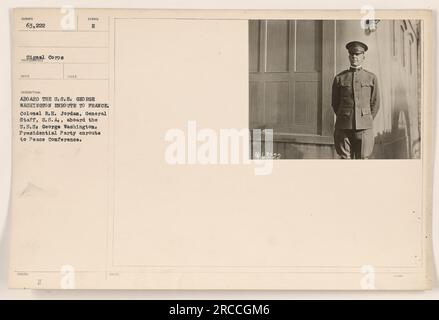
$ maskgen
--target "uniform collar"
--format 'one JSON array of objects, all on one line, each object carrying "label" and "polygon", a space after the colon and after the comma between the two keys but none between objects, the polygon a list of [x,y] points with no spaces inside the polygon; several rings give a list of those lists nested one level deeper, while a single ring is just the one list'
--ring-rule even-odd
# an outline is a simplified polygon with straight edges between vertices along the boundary
[{"label": "uniform collar", "polygon": [[356,67],[350,66],[350,69],[349,70],[354,72],[357,71],[361,71],[363,69],[362,66]]}]

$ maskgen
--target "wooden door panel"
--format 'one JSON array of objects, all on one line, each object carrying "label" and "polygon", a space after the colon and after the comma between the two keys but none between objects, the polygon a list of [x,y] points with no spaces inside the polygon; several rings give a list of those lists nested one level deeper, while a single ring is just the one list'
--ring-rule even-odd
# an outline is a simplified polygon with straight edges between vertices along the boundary
[{"label": "wooden door panel", "polygon": [[322,32],[322,21],[299,20],[296,24],[296,55],[295,72],[321,72],[321,64]]},{"label": "wooden door panel", "polygon": [[289,21],[283,20],[268,20],[266,23],[266,65],[264,70],[267,72],[288,72],[289,58],[288,60],[289,52]]},{"label": "wooden door panel", "polygon": [[265,118],[264,111],[265,113],[264,102],[264,83],[262,82],[250,81],[250,87],[249,85],[250,93],[249,100],[251,107],[249,112],[250,120],[250,127],[255,127],[259,126],[265,122]]},{"label": "wooden door panel", "polygon": [[270,107],[265,109],[265,121],[269,124],[274,124],[272,125],[287,123],[290,117],[289,114],[290,110],[289,95],[289,82],[285,81],[281,81],[277,82],[274,81],[270,82],[265,82],[265,105]]},{"label": "wooden door panel", "polygon": [[261,22],[256,20],[250,20],[249,23],[249,68],[250,72],[258,72],[259,70],[260,40],[260,26]]},{"label": "wooden door panel", "polygon": [[303,125],[312,129],[316,129],[316,123],[315,119],[317,118],[318,102],[319,91],[317,82],[295,82],[294,109],[294,125]]},{"label": "wooden door panel", "polygon": [[319,113],[322,93],[321,79],[322,73],[323,22],[312,20],[291,21],[283,20],[270,20],[266,21],[250,21],[249,28],[249,42],[250,51],[257,51],[249,54],[250,82],[250,124],[252,128],[258,127],[273,128],[278,134],[312,134],[319,135],[321,130],[319,126],[322,117]]}]

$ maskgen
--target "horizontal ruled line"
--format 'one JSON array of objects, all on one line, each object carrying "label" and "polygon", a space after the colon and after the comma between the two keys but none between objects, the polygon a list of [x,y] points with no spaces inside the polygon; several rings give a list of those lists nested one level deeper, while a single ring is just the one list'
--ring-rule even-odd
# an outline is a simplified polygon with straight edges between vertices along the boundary
[{"label": "horizontal ruled line", "polygon": [[27,30],[28,29],[24,29],[22,30],[17,30],[20,32],[102,32],[107,33],[110,31],[98,30],[35,30],[31,29]]},{"label": "horizontal ruled line", "polygon": [[91,81],[110,80],[107,78],[84,78],[80,79],[60,78],[19,78],[19,80],[46,80],[63,81],[63,80],[70,81],[79,81],[84,80]]},{"label": "horizontal ruled line", "polygon": [[108,48],[108,46],[18,46],[16,47],[23,48],[75,48],[86,49],[103,48]]},{"label": "horizontal ruled line", "polygon": [[107,65],[110,63],[106,62],[51,62],[33,61],[21,61],[18,63],[25,64],[70,64],[76,65],[74,64],[86,64],[95,65],[93,64],[102,65]]}]

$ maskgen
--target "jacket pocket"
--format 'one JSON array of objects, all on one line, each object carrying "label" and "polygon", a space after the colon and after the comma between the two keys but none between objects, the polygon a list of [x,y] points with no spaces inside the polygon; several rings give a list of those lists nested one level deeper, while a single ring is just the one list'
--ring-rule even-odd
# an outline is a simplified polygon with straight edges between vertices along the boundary
[{"label": "jacket pocket", "polygon": [[352,85],[350,81],[346,80],[340,82],[340,92],[342,97],[351,97],[352,95]]},{"label": "jacket pocket", "polygon": [[348,108],[341,108],[338,113],[338,116],[345,116],[349,117],[351,114],[353,110]]},{"label": "jacket pocket", "polygon": [[373,82],[369,80],[364,81],[364,79],[361,83],[361,94],[363,98],[370,99],[371,94],[372,92],[373,86]]},{"label": "jacket pocket", "polygon": [[344,80],[340,81],[340,86],[343,87],[350,87],[352,86],[351,81],[347,80]]},{"label": "jacket pocket", "polygon": [[362,81],[361,84],[362,87],[373,87],[373,82],[371,81]]}]

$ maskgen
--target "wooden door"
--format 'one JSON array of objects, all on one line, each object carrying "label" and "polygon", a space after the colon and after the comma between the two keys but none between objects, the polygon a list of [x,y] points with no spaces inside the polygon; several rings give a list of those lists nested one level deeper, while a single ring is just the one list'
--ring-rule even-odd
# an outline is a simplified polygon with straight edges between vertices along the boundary
[{"label": "wooden door", "polygon": [[[322,111],[322,96],[324,92],[322,85],[323,55],[325,36],[328,32],[324,32],[324,21],[318,20],[254,20],[249,22],[250,116],[250,128],[273,128],[276,133],[282,133],[316,135],[322,135],[322,119],[327,118]],[[325,67],[331,69],[331,65]],[[333,71],[329,77],[333,77]],[[332,61],[332,70],[334,66]]]}]

